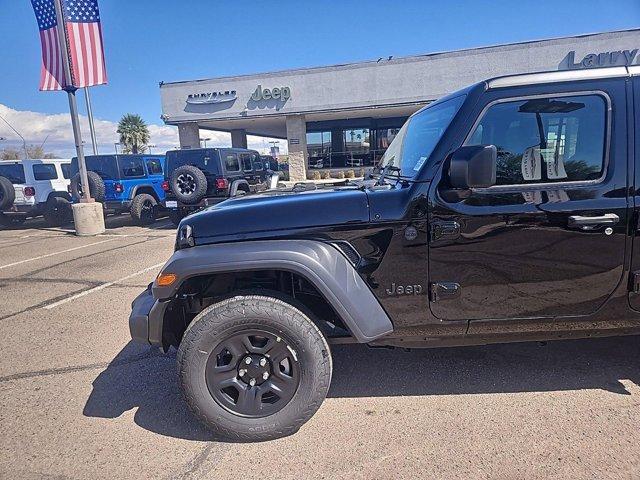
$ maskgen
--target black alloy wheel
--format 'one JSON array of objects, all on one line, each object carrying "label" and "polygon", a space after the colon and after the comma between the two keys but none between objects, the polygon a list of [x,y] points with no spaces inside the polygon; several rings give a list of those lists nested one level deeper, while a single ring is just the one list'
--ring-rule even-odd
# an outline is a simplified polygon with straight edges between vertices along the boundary
[{"label": "black alloy wheel", "polygon": [[177,178],[177,184],[179,192],[183,195],[187,196],[192,195],[196,188],[196,182],[194,177],[189,173],[185,172],[180,174]]},{"label": "black alloy wheel", "polygon": [[296,352],[283,337],[264,328],[235,332],[220,341],[210,354],[205,371],[206,383],[210,393],[218,404],[229,412],[242,417],[259,418],[274,414],[288,404],[297,391],[300,381],[300,374]]}]

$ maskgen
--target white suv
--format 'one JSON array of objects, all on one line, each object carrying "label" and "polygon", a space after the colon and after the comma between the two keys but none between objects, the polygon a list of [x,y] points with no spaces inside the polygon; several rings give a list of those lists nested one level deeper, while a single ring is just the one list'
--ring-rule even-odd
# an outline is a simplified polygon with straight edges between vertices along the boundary
[{"label": "white suv", "polygon": [[0,226],[18,225],[28,218],[43,215],[48,224],[52,226],[61,224],[70,219],[71,210],[70,205],[71,199],[68,189],[70,182],[70,159],[30,159],[26,160],[0,160]]}]

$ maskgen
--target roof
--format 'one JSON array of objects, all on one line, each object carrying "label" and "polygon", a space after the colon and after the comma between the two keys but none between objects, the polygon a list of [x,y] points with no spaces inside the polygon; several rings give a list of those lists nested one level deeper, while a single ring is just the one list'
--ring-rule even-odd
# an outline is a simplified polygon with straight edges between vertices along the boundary
[{"label": "roof", "polygon": [[180,84],[202,82],[214,80],[233,80],[240,79],[261,78],[272,75],[319,72],[326,70],[357,68],[379,63],[384,64],[412,62],[422,60],[429,57],[442,57],[463,55],[472,52],[476,53],[483,50],[499,50],[510,49],[514,47],[520,47],[543,42],[550,42],[569,39],[578,39],[598,35],[613,35],[626,32],[640,32],[640,28],[633,28],[631,29],[625,29],[601,32],[595,32],[563,37],[554,37],[502,44],[496,44],[470,48],[435,52],[417,55],[384,58],[382,57],[376,60],[371,60],[324,66],[308,67],[293,69],[287,69],[268,72],[203,78],[199,79],[164,82],[164,81],[159,82],[161,87]]}]

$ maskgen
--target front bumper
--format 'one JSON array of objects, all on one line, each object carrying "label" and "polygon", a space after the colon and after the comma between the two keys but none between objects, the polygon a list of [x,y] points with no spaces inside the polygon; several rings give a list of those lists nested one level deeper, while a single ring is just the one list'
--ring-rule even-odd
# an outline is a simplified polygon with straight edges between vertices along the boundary
[{"label": "front bumper", "polygon": [[154,299],[150,283],[145,291],[136,297],[131,305],[132,311],[129,317],[129,325],[131,337],[134,341],[160,347],[166,350],[166,346],[163,343],[163,323],[165,311],[170,301],[162,301]]}]

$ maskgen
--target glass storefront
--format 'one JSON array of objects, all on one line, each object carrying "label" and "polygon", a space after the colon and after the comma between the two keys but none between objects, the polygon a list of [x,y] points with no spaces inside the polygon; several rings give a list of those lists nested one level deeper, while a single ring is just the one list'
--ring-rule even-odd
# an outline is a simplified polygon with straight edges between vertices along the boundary
[{"label": "glass storefront", "polygon": [[308,124],[307,131],[308,164],[310,169],[345,168],[355,168],[372,167],[378,162],[399,130],[406,118],[394,118],[390,119],[358,119],[350,125],[348,120],[340,120],[329,122],[323,122],[319,125]]}]

